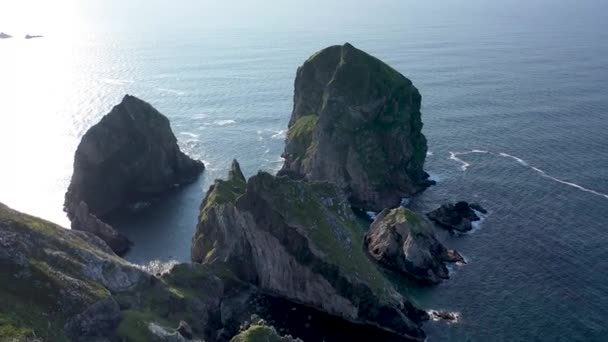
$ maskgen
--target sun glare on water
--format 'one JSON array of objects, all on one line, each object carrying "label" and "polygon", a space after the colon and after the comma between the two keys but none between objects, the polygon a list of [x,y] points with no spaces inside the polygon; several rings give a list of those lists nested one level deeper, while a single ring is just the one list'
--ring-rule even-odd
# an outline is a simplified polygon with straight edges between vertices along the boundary
[{"label": "sun glare on water", "polygon": [[[72,43],[77,33],[72,1],[41,1],[5,0],[0,3],[0,31],[13,36],[13,38],[0,40],[0,161],[0,201],[19,210],[30,212],[64,225],[68,221],[58,208],[45,207],[45,203],[59,203],[67,182],[65,178],[66,168],[71,168],[70,153],[65,153],[66,149],[73,151],[73,127],[65,118],[69,115],[65,110],[75,89],[76,77],[73,65],[74,60]],[[48,178],[40,176],[54,174],[50,179],[63,179],[58,183],[49,185]],[[24,39],[25,34],[45,36],[38,39]],[[36,198],[32,198],[31,193],[37,193]]]}]

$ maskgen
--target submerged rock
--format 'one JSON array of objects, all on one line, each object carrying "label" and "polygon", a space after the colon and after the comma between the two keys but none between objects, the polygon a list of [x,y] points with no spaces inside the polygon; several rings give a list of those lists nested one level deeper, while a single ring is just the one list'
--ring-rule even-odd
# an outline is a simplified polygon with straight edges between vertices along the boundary
[{"label": "submerged rock", "polygon": [[437,283],[450,277],[445,262],[464,262],[463,258],[456,251],[447,249],[435,238],[430,221],[403,207],[394,209],[385,209],[379,214],[371,225],[364,241],[369,254],[376,260],[387,268],[400,272],[421,281],[431,283]]},{"label": "submerged rock", "polygon": [[247,181],[237,172],[233,172],[227,181],[218,180],[209,191],[202,205],[199,224],[193,242],[192,261],[209,265],[224,265],[240,279],[272,294],[303,304],[356,323],[371,325],[413,339],[424,339],[424,334],[418,325],[427,316],[395,291],[389,283],[366,255],[361,247],[364,229],[357,221],[346,198],[340,189],[328,183],[309,183],[271,175],[261,172]]},{"label": "submerged rock", "polygon": [[[139,202],[161,194],[183,184],[194,181],[205,167],[202,162],[191,159],[180,150],[167,118],[147,103],[135,97],[128,95],[96,124],[85,133],[75,153],[74,170],[71,181],[65,196],[64,208],[72,222],[72,228],[95,233],[99,232],[97,220],[86,219],[86,215],[77,216],[80,205],[83,201],[87,205],[89,213],[96,218],[103,220],[109,215],[130,207]],[[112,233],[98,235],[113,247],[114,243],[106,237],[117,235]],[[108,226],[103,229],[109,232]]]},{"label": "submerged rock", "polygon": [[472,204],[462,201],[454,204],[451,203],[445,204],[427,214],[427,217],[441,226],[446,228],[460,232],[466,232],[472,230],[472,222],[481,220],[475,211],[477,211],[483,214],[488,212],[478,204]]},{"label": "submerged rock", "polygon": [[420,191],[432,184],[423,168],[427,150],[426,139],[421,132],[422,126],[420,109],[421,95],[411,81],[386,64],[347,43],[342,46],[332,46],[313,55],[298,69],[295,83],[294,106],[289,124],[284,155],[285,163],[279,174],[314,181],[326,181],[336,184],[347,192],[353,205],[358,208],[379,211],[385,208],[398,206],[402,198]]}]

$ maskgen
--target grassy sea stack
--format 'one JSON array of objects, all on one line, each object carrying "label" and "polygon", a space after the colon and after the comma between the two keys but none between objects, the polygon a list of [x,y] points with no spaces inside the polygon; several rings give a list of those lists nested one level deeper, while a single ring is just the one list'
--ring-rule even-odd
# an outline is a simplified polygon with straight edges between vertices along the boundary
[{"label": "grassy sea stack", "polygon": [[409,196],[424,189],[432,183],[423,169],[427,148],[426,139],[421,132],[422,126],[420,109],[421,95],[411,81],[380,60],[348,44],[341,46],[331,46],[313,55],[298,69],[295,83],[294,106],[289,125],[284,154],[285,162],[280,174],[312,181],[326,181],[336,184],[348,193],[350,202],[357,208],[377,211],[398,205],[403,197]]}]

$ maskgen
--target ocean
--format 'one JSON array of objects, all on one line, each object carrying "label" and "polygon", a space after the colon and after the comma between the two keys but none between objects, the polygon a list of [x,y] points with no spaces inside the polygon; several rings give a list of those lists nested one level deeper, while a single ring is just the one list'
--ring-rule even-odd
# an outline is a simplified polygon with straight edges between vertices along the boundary
[{"label": "ocean", "polygon": [[[74,152],[81,136],[128,93],[145,99],[168,117],[181,147],[192,156],[204,160],[208,168],[196,183],[177,190],[137,215],[114,224],[136,243],[126,259],[144,265],[155,262],[188,261],[200,203],[212,180],[226,176],[232,158],[238,159],[247,177],[261,170],[276,172],[280,167],[286,129],[292,107],[293,84],[297,68],[313,53],[327,46],[349,42],[388,63],[413,81],[423,95],[422,117],[429,148],[426,169],[438,183],[410,201],[411,208],[426,212],[448,201],[466,200],[479,203],[489,211],[473,232],[456,237],[438,229],[438,234],[448,247],[457,249],[469,263],[452,267],[451,279],[433,287],[418,287],[404,283],[403,290],[423,308],[456,311],[462,316],[458,323],[428,322],[424,328],[431,341],[604,341],[608,335],[608,57],[608,3],[599,0],[467,1],[311,1],[304,4],[274,1],[262,4],[244,0],[223,4],[190,0],[170,3],[158,0],[123,2],[112,0],[79,4],[68,0],[36,11],[15,1],[8,8],[27,15],[20,21],[9,10],[0,11],[0,29],[16,37],[0,41],[0,201],[14,208],[66,226],[70,224],[62,211],[63,195],[70,180]],[[44,34],[45,38],[24,40],[24,34]]]}]

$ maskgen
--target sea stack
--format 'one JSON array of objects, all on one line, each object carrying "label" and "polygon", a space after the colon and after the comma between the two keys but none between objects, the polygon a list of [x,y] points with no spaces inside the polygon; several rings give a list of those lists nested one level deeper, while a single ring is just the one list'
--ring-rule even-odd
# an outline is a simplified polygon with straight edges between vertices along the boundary
[{"label": "sea stack", "polygon": [[[204,169],[203,163],[192,159],[180,151],[168,119],[149,104],[133,96],[126,95],[120,103],[85,133],[75,153],[74,170],[65,198],[64,208],[72,222],[73,229],[95,232],[91,227],[85,227],[86,222],[96,222],[92,219],[75,219],[83,212],[81,203],[85,203],[89,214],[102,220],[111,214],[116,213],[168,191],[178,186],[194,181]],[[96,234],[103,239],[105,234]]]},{"label": "sea stack", "polygon": [[438,241],[433,232],[432,225],[427,219],[403,207],[394,209],[385,209],[375,219],[366,235],[365,244],[371,257],[387,268],[404,274],[421,282],[433,284],[438,283],[443,279],[450,278],[445,262],[465,262],[458,252],[446,248]]},{"label": "sea stack", "polygon": [[336,184],[348,193],[350,202],[357,208],[377,211],[399,205],[403,197],[412,195],[426,188],[432,183],[423,169],[427,148],[426,137],[421,133],[422,125],[420,109],[422,96],[411,81],[380,60],[348,44],[341,46],[331,46],[313,55],[298,69],[295,82],[294,105],[290,121],[284,154],[285,162],[279,174],[311,181],[326,181]]}]

